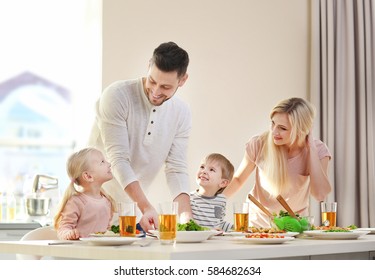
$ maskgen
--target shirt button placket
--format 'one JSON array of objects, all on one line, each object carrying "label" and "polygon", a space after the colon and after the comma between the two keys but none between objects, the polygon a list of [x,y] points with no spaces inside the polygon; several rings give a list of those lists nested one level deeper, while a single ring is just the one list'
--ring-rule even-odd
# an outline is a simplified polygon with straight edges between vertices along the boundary
[{"label": "shirt button placket", "polygon": [[[156,109],[154,108],[153,107],[152,112],[150,115],[150,120],[149,124],[147,128],[147,133],[146,138],[150,138],[147,136],[151,136],[152,135],[153,127],[152,125],[154,124],[154,120],[153,122],[154,117],[154,113],[156,113]],[[148,140],[151,141],[151,139]]]},{"label": "shirt button placket", "polygon": [[[154,115],[155,114],[151,114],[151,119],[150,123],[151,125],[154,124],[154,121],[152,120],[154,116]],[[153,127],[149,126],[149,130],[148,135],[151,135],[151,131],[149,131],[153,129]],[[157,112],[156,111],[155,107],[152,111],[153,113]]]}]

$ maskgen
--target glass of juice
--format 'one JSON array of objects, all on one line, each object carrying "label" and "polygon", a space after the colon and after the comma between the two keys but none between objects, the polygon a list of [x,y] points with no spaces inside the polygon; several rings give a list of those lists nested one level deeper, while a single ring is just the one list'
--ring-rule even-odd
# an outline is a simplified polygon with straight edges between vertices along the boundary
[{"label": "glass of juice", "polygon": [[135,237],[136,235],[136,215],[137,203],[135,202],[120,202],[118,205],[119,220],[119,224],[120,236]]},{"label": "glass of juice", "polygon": [[176,241],[177,227],[178,202],[161,202],[163,203],[159,203],[159,238],[162,244],[175,244]]},{"label": "glass of juice", "polygon": [[248,231],[249,215],[249,203],[247,202],[235,202],[233,203],[234,223],[234,231],[239,232],[244,232]]},{"label": "glass of juice", "polygon": [[321,202],[321,213],[322,225],[335,227],[336,226],[337,206],[337,202]]}]

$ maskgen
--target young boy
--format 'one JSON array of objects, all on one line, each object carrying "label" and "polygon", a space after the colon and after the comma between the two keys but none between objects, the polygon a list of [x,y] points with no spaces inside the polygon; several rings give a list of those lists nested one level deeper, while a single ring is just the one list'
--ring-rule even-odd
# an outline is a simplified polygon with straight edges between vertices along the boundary
[{"label": "young boy", "polygon": [[226,197],[222,194],[221,194],[224,189],[231,181],[234,173],[234,167],[230,161],[221,154],[213,153],[204,158],[197,173],[197,178],[196,180],[199,187],[197,190],[190,193],[190,202],[192,210],[193,218],[198,224],[202,226],[221,229],[224,231],[229,231],[233,226],[231,223],[224,221],[226,209]]}]

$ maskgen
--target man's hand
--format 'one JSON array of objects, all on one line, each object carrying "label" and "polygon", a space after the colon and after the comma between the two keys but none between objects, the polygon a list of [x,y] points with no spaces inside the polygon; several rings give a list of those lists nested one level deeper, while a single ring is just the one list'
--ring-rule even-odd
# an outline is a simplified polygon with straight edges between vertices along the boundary
[{"label": "man's hand", "polygon": [[158,214],[154,208],[150,208],[150,209],[145,211],[139,223],[144,231],[147,232],[150,230],[152,230],[158,228],[159,224],[158,219]]},{"label": "man's hand", "polygon": [[147,199],[138,181],[135,181],[131,183],[124,189],[132,200],[138,203],[138,206],[143,215],[140,221],[139,222],[142,228],[145,232],[149,232],[147,231],[150,230],[158,228],[158,215],[155,209],[154,208]]}]

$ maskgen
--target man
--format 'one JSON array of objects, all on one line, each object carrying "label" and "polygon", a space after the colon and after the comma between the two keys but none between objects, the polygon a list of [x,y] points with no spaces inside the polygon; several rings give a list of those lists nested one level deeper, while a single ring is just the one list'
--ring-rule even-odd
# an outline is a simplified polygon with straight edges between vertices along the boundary
[{"label": "man", "polygon": [[127,200],[127,196],[138,203],[139,208],[143,215],[139,223],[144,231],[158,227],[157,212],[145,195],[145,191],[149,188],[160,169],[165,163],[165,172],[168,185],[173,199],[179,203],[180,222],[185,223],[192,217],[189,196],[189,180],[187,162],[187,150],[188,140],[191,128],[191,113],[189,107],[179,98],[174,96],[178,88],[184,85],[188,77],[187,70],[189,59],[187,52],[171,41],[162,44],[156,48],[150,61],[147,76],[133,80],[117,81],[106,88],[96,105],[96,119],[90,139],[90,144],[102,149],[105,155],[112,165],[112,169],[115,179],[103,185],[107,192],[118,201]]}]

